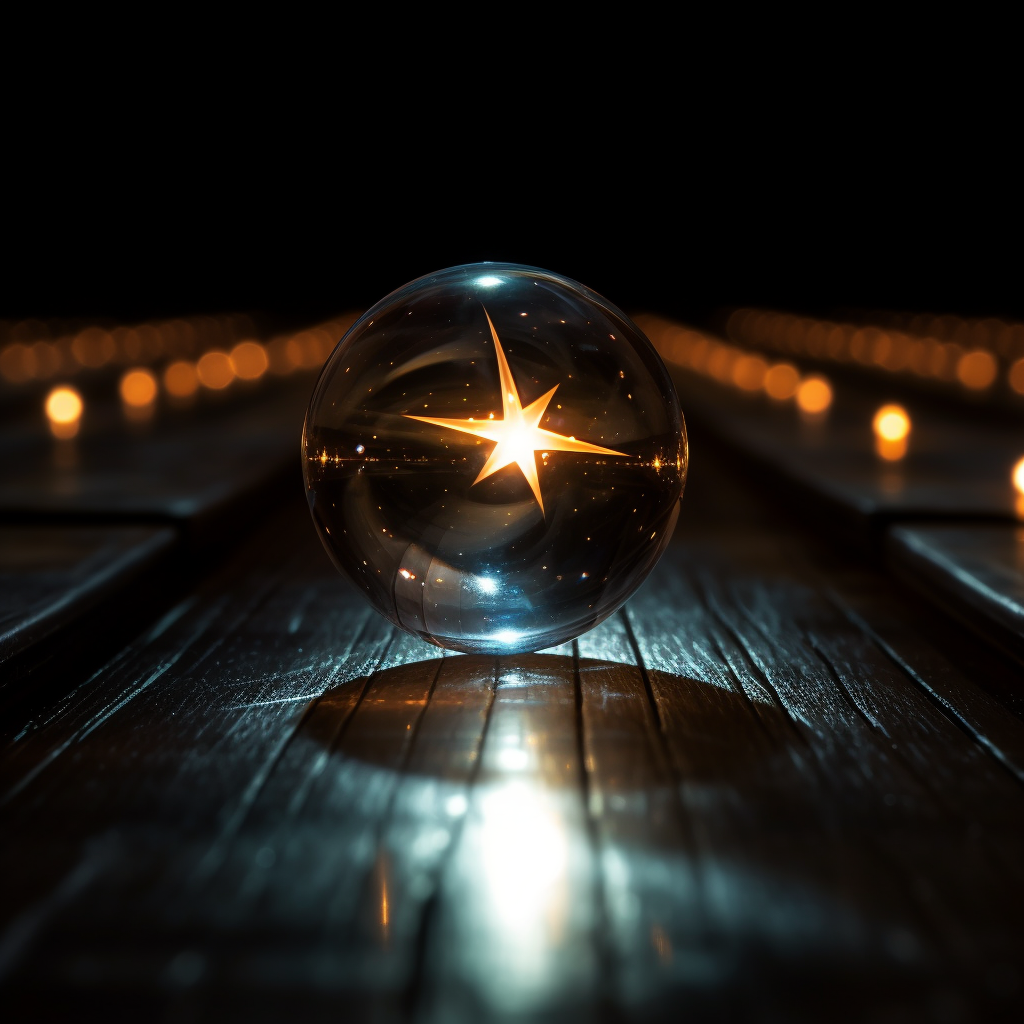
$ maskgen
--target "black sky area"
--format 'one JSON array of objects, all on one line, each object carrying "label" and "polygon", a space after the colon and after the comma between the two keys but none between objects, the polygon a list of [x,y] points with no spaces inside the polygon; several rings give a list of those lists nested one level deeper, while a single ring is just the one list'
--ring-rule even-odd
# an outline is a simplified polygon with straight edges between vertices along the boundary
[{"label": "black sky area", "polygon": [[582,281],[627,310],[650,309],[705,324],[722,306],[757,305],[825,315],[848,306],[1023,318],[1020,198],[1007,173],[978,166],[897,158],[857,159],[831,151],[755,158],[741,148],[696,156],[680,147],[595,167],[584,160],[547,168],[541,159],[508,160],[495,172],[473,152],[450,154],[426,174],[409,152],[329,151],[282,162],[187,148],[170,160],[171,143],[144,151],[104,147],[18,170],[4,201],[1,318],[74,317],[127,321],[204,312],[255,311],[277,321],[300,322],[371,304],[415,276],[458,263],[493,260],[537,265]]}]

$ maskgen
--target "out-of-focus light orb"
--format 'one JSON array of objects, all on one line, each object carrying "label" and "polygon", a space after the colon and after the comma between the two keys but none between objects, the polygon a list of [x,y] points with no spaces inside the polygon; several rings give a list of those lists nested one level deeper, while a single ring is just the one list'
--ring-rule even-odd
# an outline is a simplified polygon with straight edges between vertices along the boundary
[{"label": "out-of-focus light orb", "polygon": [[327,361],[307,412],[303,435],[303,463],[309,505],[321,539],[338,568],[364,592],[373,606],[398,626],[438,646],[467,652],[512,653],[542,649],[568,641],[612,614],[637,588],[659,559],[674,529],[687,470],[686,433],[672,381],[649,341],[625,315],[595,292],[557,274],[516,265],[486,264],[451,268],[414,281],[384,298],[355,323]]},{"label": "out-of-focus light orb", "polygon": [[888,404],[879,408],[873,420],[876,453],[885,461],[897,461],[902,459],[907,453],[911,422],[909,416],[903,407],[895,404]]},{"label": "out-of-focus light orb", "polygon": [[198,387],[198,377],[195,365],[189,361],[180,360],[171,363],[164,372],[164,387],[171,396],[180,399],[188,398],[195,394]]},{"label": "out-of-focus light orb", "polygon": [[242,341],[232,348],[229,357],[233,372],[239,379],[249,381],[258,379],[266,372],[269,366],[269,360],[267,352],[263,345],[255,341]]},{"label": "out-of-focus light orb", "polygon": [[84,407],[84,403],[76,390],[67,386],[59,386],[50,391],[45,402],[45,411],[52,434],[57,438],[66,439],[74,437],[78,432]]},{"label": "out-of-focus light orb", "polygon": [[907,437],[910,431],[910,418],[906,412],[901,406],[893,404],[883,405],[877,412],[873,420],[873,430],[879,438],[889,441],[898,441]]},{"label": "out-of-focus light orb", "polygon": [[1024,458],[1021,458],[1014,466],[1012,472],[1012,482],[1019,495],[1024,496]]},{"label": "out-of-focus light orb", "polygon": [[800,376],[796,367],[788,363],[780,363],[774,365],[766,372],[764,380],[764,389],[769,396],[778,401],[783,401],[791,398],[797,393],[800,383]]},{"label": "out-of-focus light orb", "polygon": [[1012,364],[1008,373],[1008,382],[1013,391],[1024,396],[1024,358],[1017,360]]},{"label": "out-of-focus light orb", "polygon": [[158,392],[158,383],[152,372],[144,368],[137,368],[128,371],[121,378],[119,390],[122,401],[128,406],[136,408],[142,408],[151,405],[156,399]]},{"label": "out-of-focus light orb", "polygon": [[958,379],[962,385],[972,390],[983,390],[991,386],[997,376],[998,366],[996,359],[990,352],[980,349],[963,354],[958,361],[956,371]]},{"label": "out-of-focus light orb", "polygon": [[751,355],[744,355],[737,359],[732,366],[732,382],[740,389],[753,392],[759,390],[764,384],[768,367],[766,361],[762,357]]},{"label": "out-of-focus light orb", "polygon": [[199,383],[210,390],[221,390],[229,386],[234,379],[235,373],[230,358],[227,353],[217,350],[212,350],[205,353],[198,361],[196,365],[196,371]]},{"label": "out-of-focus light orb", "polygon": [[826,411],[831,405],[833,398],[832,388],[827,380],[821,377],[811,376],[802,381],[796,391],[796,401],[799,408],[802,412],[812,415],[820,414]]}]

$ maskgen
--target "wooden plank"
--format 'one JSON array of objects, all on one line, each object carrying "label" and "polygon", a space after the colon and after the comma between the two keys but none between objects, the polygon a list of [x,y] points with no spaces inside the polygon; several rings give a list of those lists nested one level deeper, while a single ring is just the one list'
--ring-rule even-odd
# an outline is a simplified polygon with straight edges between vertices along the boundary
[{"label": "wooden plank", "polygon": [[631,1013],[656,1014],[667,992],[684,999],[689,1013],[705,1002],[718,966],[709,944],[709,932],[694,843],[676,793],[676,782],[656,712],[649,697],[625,617],[618,614],[578,639],[578,667],[588,803],[600,865],[606,974],[615,1003]]},{"label": "wooden plank", "polygon": [[56,643],[62,633],[88,613],[96,610],[156,569],[176,541],[176,533],[168,528],[47,527],[0,525],[0,665],[42,643]]},{"label": "wooden plank", "polygon": [[1008,893],[1020,891],[1020,850],[1024,840],[1024,794],[959,727],[936,711],[909,679],[899,678],[868,650],[871,643],[837,622],[830,607],[779,555],[777,543],[761,542],[762,552],[747,552],[748,576],[736,574],[723,586],[721,572],[702,571],[701,579],[714,609],[735,636],[751,664],[776,693],[809,750],[827,772],[829,784],[842,801],[848,822],[864,821],[878,850],[913,884],[922,908],[932,919],[932,936],[943,938],[944,956],[956,964],[966,985],[973,973],[975,989],[981,986],[987,965],[1020,956],[1018,930],[1005,911]]},{"label": "wooden plank", "polygon": [[[959,629],[944,616],[936,615],[930,606],[916,606],[905,593],[893,589],[890,582],[858,567],[837,566],[834,559],[826,557],[827,577],[822,579],[822,589],[859,630],[872,639],[924,694],[1020,782],[1024,781],[1024,692],[1020,686],[1019,668],[992,651],[990,635],[977,639]],[[821,563],[822,553],[815,553],[814,564]]]},{"label": "wooden plank", "polygon": [[[1,852],[8,868],[2,901],[11,936],[46,903],[46,895],[91,863],[94,877],[49,938],[58,947],[68,935],[67,956],[44,962],[49,979],[73,976],[82,948],[73,941],[84,930],[96,940],[106,926],[116,932],[119,915],[144,917],[162,891],[161,878],[194,875],[237,829],[290,740],[310,700],[345,681],[368,657],[376,661],[387,632],[359,601],[354,604],[313,539],[297,565],[290,533],[278,521],[249,545],[225,574],[182,604],[62,702],[7,743],[1,762],[4,831],[21,839]],[[24,958],[25,946],[16,942],[6,950],[9,970]],[[141,960],[146,951],[144,926],[134,933]],[[166,963],[149,956],[149,967],[159,972]]]},{"label": "wooden plank", "polygon": [[[558,651],[507,659],[448,656],[390,628],[337,579],[300,508],[266,525],[226,568],[62,700],[5,727],[0,748],[0,829],[18,844],[0,844],[0,966],[8,1005],[83,1015],[129,1004],[136,1015],[324,1019],[345,1011],[382,1020],[675,1019],[679,1016],[817,1020],[832,1016],[912,1018],[957,1008],[980,1019],[996,1019],[1012,1007],[1023,795],[1016,778],[968,728],[926,694],[941,656],[928,660],[909,625],[881,641],[837,569],[812,563],[799,539],[722,517],[706,505],[621,616]],[[914,674],[887,652],[891,640]]]},{"label": "wooden plank", "polygon": [[285,480],[300,488],[297,450],[305,404],[307,381],[247,408],[172,418],[157,423],[147,432],[126,431],[119,426],[88,432],[62,447],[36,429],[8,432],[0,441],[0,456],[11,469],[0,478],[0,519],[23,521],[170,521],[183,528],[194,544],[215,543],[265,507],[267,500],[277,494]]},{"label": "wooden plank", "polygon": [[1009,524],[958,523],[954,525],[911,524],[890,528],[887,539],[886,562],[895,574],[933,601],[948,609],[988,638],[1000,644],[1018,659],[1024,658],[1024,528]]},{"label": "wooden plank", "polygon": [[781,405],[761,396],[749,396],[674,366],[673,373],[685,415],[692,422],[743,455],[753,469],[809,521],[831,533],[843,533],[875,545],[885,524],[896,520],[968,517],[1010,521],[1017,517],[1010,472],[1020,453],[1016,431],[1002,424],[940,414],[925,404],[908,404],[913,424],[908,456],[898,462],[886,462],[874,454],[870,421],[885,397],[834,381],[836,396],[827,418],[817,423],[803,423],[792,403]]},{"label": "wooden plank", "polygon": [[540,1019],[591,1020],[608,999],[595,934],[603,917],[595,898],[597,877],[584,797],[573,662],[569,646],[550,653],[501,659],[497,688],[482,749],[479,773],[471,790],[465,820],[444,871],[436,909],[424,940],[426,952],[420,992],[416,1004],[417,1018],[428,1021]]},{"label": "wooden plank", "polygon": [[[874,847],[872,830],[882,822],[863,823],[858,807],[835,794],[832,774],[842,766],[817,762],[777,696],[679,571],[660,570],[629,606],[629,613],[677,776],[679,797],[694,839],[694,864],[706,925],[703,962],[704,998],[712,997],[723,1016],[748,1017],[768,1008],[782,1018],[820,1015],[841,990],[853,1017],[894,1007],[935,985],[941,974],[936,940],[902,879]],[[701,974],[696,972],[690,987],[691,998],[699,999]],[[858,990],[856,979],[871,978],[871,988]]]}]

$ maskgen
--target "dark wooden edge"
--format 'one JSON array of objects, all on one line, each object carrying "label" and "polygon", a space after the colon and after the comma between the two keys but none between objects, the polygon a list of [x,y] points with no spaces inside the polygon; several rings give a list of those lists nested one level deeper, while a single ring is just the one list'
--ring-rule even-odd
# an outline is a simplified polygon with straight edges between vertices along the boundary
[{"label": "dark wooden edge", "polygon": [[967,626],[988,643],[997,647],[1016,662],[1024,665],[1024,623],[1000,604],[990,599],[967,579],[935,561],[913,541],[913,523],[890,526],[885,535],[884,560],[886,568],[904,584],[948,615]]}]

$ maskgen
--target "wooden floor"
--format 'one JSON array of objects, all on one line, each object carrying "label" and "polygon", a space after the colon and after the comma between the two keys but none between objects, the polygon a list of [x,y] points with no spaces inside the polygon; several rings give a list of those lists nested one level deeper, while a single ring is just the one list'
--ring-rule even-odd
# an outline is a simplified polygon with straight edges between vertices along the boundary
[{"label": "wooden floor", "polygon": [[1024,997],[1024,737],[1015,667],[859,555],[823,546],[744,485],[740,466],[698,436],[678,535],[654,574],[624,610],[565,648],[510,659],[445,655],[374,616],[329,566],[301,502],[272,513],[211,576],[186,589],[144,630],[86,674],[24,680],[0,692],[0,979],[6,1019],[469,1021],[984,1021],[1020,1019]]}]

